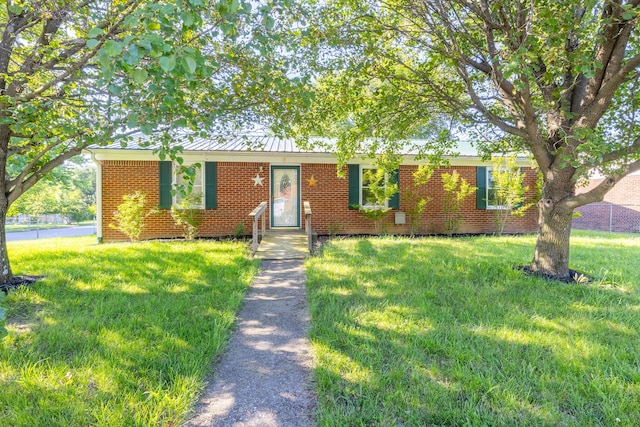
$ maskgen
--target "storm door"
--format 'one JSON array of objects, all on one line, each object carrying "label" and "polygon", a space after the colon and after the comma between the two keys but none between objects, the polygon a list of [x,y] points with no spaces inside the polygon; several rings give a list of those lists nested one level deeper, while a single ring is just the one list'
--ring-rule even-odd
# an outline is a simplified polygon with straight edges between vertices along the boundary
[{"label": "storm door", "polygon": [[292,228],[300,228],[300,193],[299,191],[300,167],[284,166],[272,166],[271,171],[271,228],[278,228],[288,227]]}]

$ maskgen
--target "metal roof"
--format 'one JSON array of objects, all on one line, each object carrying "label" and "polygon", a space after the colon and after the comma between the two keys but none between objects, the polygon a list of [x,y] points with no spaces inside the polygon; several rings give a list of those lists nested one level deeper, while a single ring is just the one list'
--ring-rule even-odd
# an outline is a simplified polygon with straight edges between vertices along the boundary
[{"label": "metal roof", "polygon": [[[181,146],[184,152],[252,152],[275,153],[332,153],[336,151],[335,146],[337,140],[333,139],[316,137],[310,138],[308,146],[293,138],[281,138],[271,135],[234,135],[204,136],[196,134],[179,134],[172,137],[174,141],[174,146]],[[119,144],[113,144],[105,146],[91,146],[88,150],[152,150],[160,147],[160,135],[146,135],[139,133],[130,136],[125,147]],[[478,157],[477,151],[469,142],[459,141],[457,151],[460,156],[471,157]],[[409,140],[412,146],[428,145],[428,140]],[[416,153],[403,153],[411,155]]]}]

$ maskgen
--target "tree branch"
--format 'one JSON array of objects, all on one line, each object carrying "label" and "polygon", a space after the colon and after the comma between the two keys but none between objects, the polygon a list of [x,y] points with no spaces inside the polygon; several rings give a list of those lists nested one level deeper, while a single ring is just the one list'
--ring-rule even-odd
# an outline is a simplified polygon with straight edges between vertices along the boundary
[{"label": "tree branch", "polygon": [[86,148],[86,145],[81,145],[76,147],[72,148],[48,162],[34,172],[21,182],[16,184],[13,188],[9,185],[10,190],[7,195],[8,204],[9,206],[25,192],[38,182],[42,177],[53,170],[53,169],[62,164],[67,160],[81,153],[84,148]]},{"label": "tree branch", "polygon": [[640,160],[624,166],[619,174],[611,175],[605,178],[601,183],[591,190],[565,199],[562,203],[566,208],[573,209],[591,203],[602,201],[607,193],[624,177],[634,172],[640,171]]},{"label": "tree branch", "polygon": [[[76,72],[86,64],[93,58],[108,39],[118,31],[120,26],[131,12],[130,10],[128,13],[123,11],[112,25],[110,29],[101,39],[98,45],[97,45],[74,64],[69,66],[64,72],[54,79],[43,85],[39,88],[19,98],[19,102],[27,102],[34,99],[54,86],[65,80]],[[137,6],[136,1],[130,0],[126,6],[127,9],[131,8],[135,9]]]},{"label": "tree branch", "polygon": [[640,152],[640,136],[634,140],[634,141],[630,146],[617,150],[612,151],[602,156],[602,160],[598,162],[588,165],[591,167],[595,167],[599,166],[616,161],[620,160],[625,157]]}]

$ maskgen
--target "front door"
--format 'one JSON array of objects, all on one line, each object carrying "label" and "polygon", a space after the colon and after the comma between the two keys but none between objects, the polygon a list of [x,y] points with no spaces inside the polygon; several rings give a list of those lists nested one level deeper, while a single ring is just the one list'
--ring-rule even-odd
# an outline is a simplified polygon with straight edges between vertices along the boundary
[{"label": "front door", "polygon": [[272,166],[271,171],[271,228],[278,228],[285,227],[294,228],[300,228],[300,194],[299,192],[300,166]]}]

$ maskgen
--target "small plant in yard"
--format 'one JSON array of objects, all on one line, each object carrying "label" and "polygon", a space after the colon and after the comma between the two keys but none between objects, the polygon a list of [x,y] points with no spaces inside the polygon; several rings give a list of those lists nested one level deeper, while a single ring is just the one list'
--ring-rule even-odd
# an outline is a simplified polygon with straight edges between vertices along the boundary
[{"label": "small plant in yard", "polygon": [[402,197],[403,203],[406,211],[409,216],[410,226],[410,234],[413,236],[419,231],[420,221],[422,215],[427,205],[432,199],[431,197],[419,195],[419,189],[429,181],[433,173],[434,169],[429,165],[420,165],[413,175],[414,180],[413,184],[413,188],[405,191]]},{"label": "small plant in yard", "polygon": [[133,242],[137,242],[145,227],[145,222],[146,218],[159,212],[156,208],[150,209],[146,209],[146,194],[140,191],[135,192],[123,196],[123,203],[120,204],[113,215],[114,223],[110,223],[109,227],[117,230],[123,233]]},{"label": "small plant in yard", "polygon": [[445,230],[447,234],[451,235],[459,230],[463,221],[463,216],[460,212],[465,199],[475,192],[477,188],[470,185],[466,179],[462,178],[456,170],[452,174],[444,173],[441,176],[444,191],[443,208],[443,212],[445,224]]},{"label": "small plant in yard", "polygon": [[177,205],[171,206],[171,215],[176,225],[183,229],[183,236],[185,239],[190,241],[194,239],[204,218],[203,217],[203,213],[200,207],[202,203],[202,197],[200,194],[190,193],[182,197]]},{"label": "small plant in yard", "polygon": [[492,210],[496,233],[499,236],[503,234],[505,226],[511,217],[520,217],[524,216],[526,210],[530,208],[533,204],[525,204],[525,194],[530,188],[524,186],[524,181],[525,175],[517,165],[515,156],[504,157],[498,156],[492,156],[492,166],[491,177],[493,181],[493,185],[489,192],[487,202],[496,207]]},{"label": "small plant in yard", "polygon": [[236,239],[242,239],[245,235],[245,227],[244,223],[240,222],[236,225],[236,226],[234,230],[234,235]]},{"label": "small plant in yard", "polygon": [[334,237],[339,233],[345,230],[346,226],[343,224],[339,222],[335,222],[329,221],[327,224],[327,231],[330,237]]},{"label": "small plant in yard", "polygon": [[361,217],[369,220],[373,222],[374,226],[374,230],[376,234],[381,234],[382,228],[381,220],[386,217],[390,209],[381,207],[375,208],[368,207],[358,206],[358,209],[361,214]]}]

